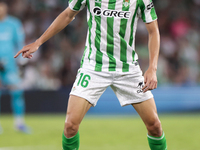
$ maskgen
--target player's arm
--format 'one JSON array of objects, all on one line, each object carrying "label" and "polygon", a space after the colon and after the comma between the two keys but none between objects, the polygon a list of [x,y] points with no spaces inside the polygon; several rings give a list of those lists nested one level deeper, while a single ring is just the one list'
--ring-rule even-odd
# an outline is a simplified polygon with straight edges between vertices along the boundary
[{"label": "player's arm", "polygon": [[32,58],[32,56],[31,54],[38,50],[39,47],[45,42],[59,32],[67,26],[74,18],[78,13],[80,11],[74,11],[72,10],[68,7],[59,15],[49,27],[42,35],[42,36],[33,43],[30,44],[23,47],[14,57],[15,58],[19,56],[22,52],[22,56],[25,58]]},{"label": "player's arm", "polygon": [[146,27],[148,31],[149,37],[148,45],[149,51],[149,67],[146,72],[145,71],[144,78],[145,86],[143,88],[143,92],[145,92],[149,90],[153,90],[153,89],[157,88],[157,75],[156,75],[158,59],[160,46],[160,36],[158,27],[157,20],[154,21],[150,23],[146,23]]}]

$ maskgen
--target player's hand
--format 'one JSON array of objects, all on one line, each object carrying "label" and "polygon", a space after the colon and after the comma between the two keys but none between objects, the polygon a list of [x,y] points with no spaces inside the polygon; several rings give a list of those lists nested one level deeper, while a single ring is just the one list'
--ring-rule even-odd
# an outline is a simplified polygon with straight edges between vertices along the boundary
[{"label": "player's hand", "polygon": [[35,42],[30,44],[23,47],[14,57],[15,58],[17,58],[21,53],[23,58],[29,58],[30,59],[34,56],[31,54],[38,50],[39,46],[40,46],[37,41]]},{"label": "player's hand", "polygon": [[156,70],[150,68],[145,72],[144,77],[144,82],[145,84],[143,88],[142,87],[143,93],[144,93],[149,90],[153,90],[153,89],[157,88],[157,79]]}]

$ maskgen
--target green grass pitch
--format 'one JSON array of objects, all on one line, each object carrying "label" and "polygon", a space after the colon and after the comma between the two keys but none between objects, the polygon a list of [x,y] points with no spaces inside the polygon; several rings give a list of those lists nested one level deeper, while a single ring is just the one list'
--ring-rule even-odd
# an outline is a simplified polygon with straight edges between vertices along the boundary
[{"label": "green grass pitch", "polygon": [[[80,129],[80,150],[149,150],[146,134],[147,134],[146,130],[144,125],[139,117],[135,115],[131,116],[91,116],[87,115],[81,124]],[[65,115],[42,115],[38,114],[36,115],[26,115],[26,121],[29,126],[33,129],[33,133],[30,135],[28,135],[16,132],[13,128],[13,119],[11,115],[1,115],[0,120],[1,120],[1,124],[4,130],[4,133],[0,135],[0,150],[61,150],[61,137],[64,125]],[[172,115],[161,115],[160,118],[166,135],[168,146],[168,150],[195,150],[200,149],[200,114],[182,114],[176,115],[170,114]]]}]

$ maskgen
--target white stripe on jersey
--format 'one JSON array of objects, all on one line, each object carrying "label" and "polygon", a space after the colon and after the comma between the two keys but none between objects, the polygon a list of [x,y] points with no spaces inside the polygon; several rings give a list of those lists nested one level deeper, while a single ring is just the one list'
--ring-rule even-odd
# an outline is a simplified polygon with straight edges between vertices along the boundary
[{"label": "white stripe on jersey", "polygon": [[[116,71],[120,71],[123,65],[123,64],[120,60],[120,37],[118,33],[120,32],[120,27],[121,19],[120,22],[118,18],[114,18],[113,28],[114,32],[113,31],[114,40],[113,38],[114,42],[114,45],[113,56],[116,60]],[[115,10],[122,10],[123,2],[123,0],[119,1],[117,1],[115,6]]]},{"label": "white stripe on jersey", "polygon": [[[127,23],[127,27],[124,39],[126,40],[124,41],[128,41],[127,44],[127,49],[129,46],[130,48],[129,43],[131,32],[131,26],[132,20],[134,16],[135,11],[137,2],[136,1],[132,3],[130,3],[130,6],[129,11],[132,12],[133,12],[130,18]],[[134,39],[133,40],[132,50],[128,50],[127,51],[127,61],[128,63],[132,63],[133,59],[132,57],[131,57],[133,52],[131,51],[134,50],[135,50],[135,44],[134,46],[135,40],[135,36],[136,28],[135,28],[137,25],[137,20],[136,18],[138,17],[135,17],[134,25],[133,28],[134,26],[133,35]],[[136,53],[135,55],[137,55]]]},{"label": "white stripe on jersey", "polygon": [[[97,50],[95,46],[95,42],[96,32],[95,33],[96,29],[96,23],[94,15],[92,18],[92,24],[91,35],[90,39],[91,41],[91,45],[92,51],[90,57],[90,64],[95,67],[96,61],[96,54]],[[94,8],[95,7],[95,3],[94,2],[90,2],[90,9]],[[91,11],[92,13],[92,10]]]},{"label": "white stripe on jersey", "polygon": [[[101,51],[103,54],[103,66],[106,66],[104,67],[109,68],[109,59],[106,51],[107,49],[107,19],[106,17],[102,17],[101,20],[101,41],[100,48],[101,46]],[[108,6],[109,0],[106,0],[106,2],[101,4],[101,8],[103,9],[106,8],[107,10]]]}]

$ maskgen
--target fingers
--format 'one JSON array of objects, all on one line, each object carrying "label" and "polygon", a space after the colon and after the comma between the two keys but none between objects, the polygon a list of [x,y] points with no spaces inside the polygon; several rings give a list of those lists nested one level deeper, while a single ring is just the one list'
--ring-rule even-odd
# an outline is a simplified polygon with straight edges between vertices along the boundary
[{"label": "fingers", "polygon": [[26,51],[22,53],[22,57],[25,58],[32,58],[31,52],[30,51]]},{"label": "fingers", "polygon": [[153,90],[153,89],[157,88],[157,80],[147,80],[143,88],[142,87],[143,93],[144,93],[149,90]]},{"label": "fingers", "polygon": [[144,94],[148,89],[148,87],[150,83],[149,81],[146,82],[144,81],[145,84],[142,89],[143,91]]},{"label": "fingers", "polygon": [[31,59],[33,56],[31,55],[30,54],[27,58]]},{"label": "fingers", "polygon": [[142,89],[143,90],[143,94],[144,93],[149,90],[153,90],[153,89],[157,88],[157,79],[156,72],[153,70],[149,69],[145,72],[144,77],[144,84],[145,84]]},{"label": "fingers", "polygon": [[21,50],[13,57],[16,58],[21,54],[22,54],[22,57],[25,58],[29,58],[29,59],[33,57],[31,54],[36,51],[34,49],[34,44],[32,44],[34,43],[30,44],[26,46],[23,47],[22,50]]},{"label": "fingers", "polygon": [[22,50],[21,50],[13,57],[16,58],[20,55],[20,54],[24,52],[23,48]]},{"label": "fingers", "polygon": [[24,47],[13,57],[16,58],[22,53],[22,54],[28,51],[29,51],[29,45],[28,45]]},{"label": "fingers", "polygon": [[34,56],[29,53],[32,53],[26,50],[22,50],[20,51],[13,57],[16,58],[22,53],[22,57],[25,58],[29,58],[30,59]]}]

